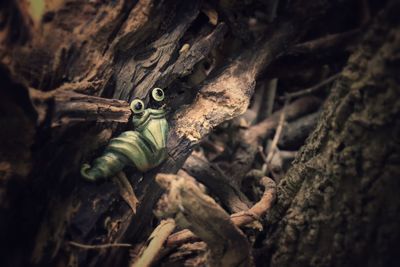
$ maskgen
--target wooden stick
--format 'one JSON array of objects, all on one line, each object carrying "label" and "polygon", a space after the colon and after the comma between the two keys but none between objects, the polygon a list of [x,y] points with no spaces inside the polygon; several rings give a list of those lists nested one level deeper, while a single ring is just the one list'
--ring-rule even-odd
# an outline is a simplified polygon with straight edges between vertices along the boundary
[{"label": "wooden stick", "polygon": [[82,249],[101,249],[117,247],[132,247],[132,245],[127,243],[116,243],[102,244],[94,245],[84,244],[77,242],[73,241],[69,241],[68,244]]},{"label": "wooden stick", "polygon": [[275,134],[268,152],[266,160],[266,164],[270,164],[271,161],[276,151],[279,140],[282,132],[285,121],[285,109],[287,105],[287,101],[286,101],[284,106],[280,115],[278,127],[277,128]]},{"label": "wooden stick", "polygon": [[284,55],[287,56],[293,56],[304,54],[314,54],[320,51],[325,51],[330,50],[347,45],[359,35],[361,29],[355,29],[348,31],[334,34],[330,34],[317,39],[298,44],[290,48]]},{"label": "wooden stick", "polygon": [[279,98],[282,99],[290,99],[302,96],[308,95],[314,93],[330,83],[336,80],[340,75],[340,73],[336,73],[338,74],[335,74],[321,82],[313,86],[297,92],[289,93]]},{"label": "wooden stick", "polygon": [[151,266],[159,254],[159,253],[163,247],[165,241],[175,228],[175,223],[173,219],[168,219],[160,222],[160,223],[154,230],[150,236],[147,241],[148,245],[143,248],[134,262],[129,266],[134,267],[146,267]]}]

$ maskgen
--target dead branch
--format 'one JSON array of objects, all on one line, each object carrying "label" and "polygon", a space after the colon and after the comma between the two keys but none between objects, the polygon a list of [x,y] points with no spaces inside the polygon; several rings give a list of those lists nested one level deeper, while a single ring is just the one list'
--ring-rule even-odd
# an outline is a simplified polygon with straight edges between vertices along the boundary
[{"label": "dead branch", "polygon": [[291,99],[302,96],[307,95],[314,93],[319,90],[323,88],[327,85],[335,81],[340,75],[340,73],[337,73],[317,84],[311,87],[292,93],[289,93],[282,97],[280,98],[283,99]]},{"label": "dead branch", "polygon": [[351,30],[346,32],[340,33],[332,34],[313,40],[298,44],[289,49],[285,54],[285,56],[297,56],[302,54],[306,54],[315,55],[315,53],[321,53],[321,51],[326,51],[330,49],[340,49],[344,47],[344,46],[348,46],[351,41],[356,39],[356,38],[360,33],[360,29]]},{"label": "dead branch", "polygon": [[[276,186],[275,182],[271,179],[267,177],[263,177],[260,179],[260,183],[264,188],[264,192],[262,198],[252,207],[248,210],[239,212],[231,215],[230,217],[232,222],[238,227],[242,227],[249,224],[259,220],[270,210],[275,200],[276,196]],[[193,242],[199,240],[198,237],[189,230],[183,230],[173,234],[167,239],[166,244],[167,247],[172,247],[181,245],[188,242]]]},{"label": "dead branch", "polygon": [[69,241],[68,244],[75,247],[83,249],[102,249],[109,248],[124,247],[128,248],[133,246],[131,244],[123,243],[116,243],[104,244],[92,245],[84,244],[77,242],[73,241]]},{"label": "dead branch", "polygon": [[205,256],[207,249],[207,244],[204,242],[196,242],[192,243],[187,243],[174,249],[170,255],[168,255],[167,263],[172,265],[175,264],[175,266],[181,266],[183,264],[188,267],[195,267],[200,266],[206,261]]},{"label": "dead branch", "polygon": [[285,128],[277,145],[282,149],[287,149],[294,150],[299,148],[304,142],[311,132],[315,127],[320,116],[320,112],[314,112],[314,113],[304,116],[292,122],[285,125]]},{"label": "dead branch", "polygon": [[137,257],[130,266],[133,267],[146,267],[151,266],[154,261],[158,255],[163,246],[165,241],[175,228],[175,223],[173,219],[168,219],[160,222],[158,226],[154,230],[148,239],[147,244],[141,251]]},{"label": "dead branch", "polygon": [[207,161],[207,159],[196,154],[197,153],[193,153],[186,161],[182,169],[192,176],[198,181],[202,183],[209,189],[211,193],[218,197],[224,207],[225,207],[231,212],[237,212],[246,210],[250,207],[250,202],[247,197],[243,194],[241,190],[234,185],[230,180],[219,168],[215,168],[215,166]]},{"label": "dead branch", "polygon": [[271,163],[273,157],[277,149],[277,146],[281,136],[283,128],[284,128],[286,113],[285,111],[287,104],[286,102],[283,108],[282,107],[282,112],[281,112],[277,128],[276,129],[275,134],[273,138],[266,157],[266,162],[265,162],[267,165]]},{"label": "dead branch", "polygon": [[157,212],[158,216],[164,216],[173,217],[180,227],[188,228],[207,243],[210,254],[208,257],[208,263],[212,266],[252,266],[249,245],[245,236],[231,221],[229,216],[215,201],[204,193],[204,189],[200,187],[193,179],[183,178],[176,175],[159,174],[155,177],[158,183],[167,190],[167,194],[161,201],[158,206]]},{"label": "dead branch", "polygon": [[276,183],[271,179],[267,177],[261,177],[260,183],[264,188],[264,192],[262,198],[252,207],[247,211],[236,213],[231,215],[231,219],[236,226],[241,227],[249,224],[255,221],[259,221],[271,208],[276,198]]},{"label": "dead branch", "polygon": [[57,90],[49,92],[44,92],[33,89],[28,90],[32,101],[38,115],[38,124],[42,124],[47,117],[51,119],[50,125],[53,127],[64,126],[70,123],[83,122],[112,122],[127,123],[131,113],[129,108],[129,104],[125,101],[114,99],[110,99],[80,94],[70,90]]},{"label": "dead branch", "polygon": [[[252,47],[246,50],[224,68],[223,72],[204,83],[193,103],[189,106],[177,112],[174,118],[176,133],[178,137],[187,139],[192,142],[197,142],[214,127],[218,125],[222,122],[233,118],[241,114],[247,109],[250,97],[253,92],[256,77],[270,64],[280,55],[284,52],[283,45],[287,46],[293,43],[304,34],[304,30],[297,21],[286,20],[276,24],[264,37]],[[318,13],[324,13],[324,10],[317,8],[318,4],[309,6],[314,9]],[[303,18],[305,27],[310,22],[308,16]],[[302,15],[302,10],[298,9],[297,12]]]}]

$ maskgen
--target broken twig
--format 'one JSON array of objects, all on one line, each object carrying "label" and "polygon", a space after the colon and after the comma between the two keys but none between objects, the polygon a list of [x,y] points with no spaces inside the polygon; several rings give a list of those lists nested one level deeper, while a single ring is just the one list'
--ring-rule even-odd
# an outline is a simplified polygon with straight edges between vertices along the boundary
[{"label": "broken twig", "polygon": [[175,228],[175,223],[173,219],[168,219],[160,222],[160,223],[154,230],[148,239],[147,246],[142,249],[137,258],[131,265],[131,267],[146,267],[150,266],[156,259],[159,253],[162,248],[165,241]]},{"label": "broken twig", "polygon": [[68,244],[78,248],[85,249],[103,249],[107,248],[124,247],[132,247],[132,245],[127,243],[112,243],[106,244],[92,245],[84,244],[77,242],[73,241],[69,241]]}]

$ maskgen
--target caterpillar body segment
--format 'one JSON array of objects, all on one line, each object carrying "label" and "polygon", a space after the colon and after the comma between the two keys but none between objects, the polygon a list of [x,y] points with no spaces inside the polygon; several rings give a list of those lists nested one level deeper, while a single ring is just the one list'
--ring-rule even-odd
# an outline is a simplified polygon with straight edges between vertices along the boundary
[{"label": "caterpillar body segment", "polygon": [[[92,167],[88,164],[83,164],[81,168],[81,175],[86,179],[92,181],[100,179],[104,179],[115,175],[128,165],[136,167],[139,171],[144,172],[159,165],[167,156],[167,139],[169,128],[164,109],[151,109],[153,108],[144,109],[143,101],[136,99],[131,103],[131,108],[134,114],[132,121],[135,131],[125,131],[118,136],[110,140],[102,155],[94,160]],[[159,100],[164,95],[160,93],[161,88],[155,88]]]}]

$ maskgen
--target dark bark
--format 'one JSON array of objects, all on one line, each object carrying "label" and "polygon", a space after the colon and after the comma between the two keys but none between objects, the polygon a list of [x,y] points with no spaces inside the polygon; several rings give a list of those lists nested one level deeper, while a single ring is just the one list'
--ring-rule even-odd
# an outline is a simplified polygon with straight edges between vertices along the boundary
[{"label": "dark bark", "polygon": [[[263,266],[397,266],[398,244],[400,233],[398,225],[400,216],[400,202],[397,196],[400,188],[399,169],[400,144],[398,139],[400,128],[400,107],[398,99],[400,90],[398,77],[395,73],[399,72],[399,58],[398,49],[400,45],[399,18],[394,10],[398,10],[400,4],[393,2],[379,17],[372,28],[368,32],[361,45],[351,57],[341,77],[332,89],[332,93],[326,103],[319,123],[290,170],[278,186],[278,202],[269,216],[270,222],[275,224],[269,229],[268,249],[263,250]],[[265,259],[265,255],[269,255],[270,259]]]}]

